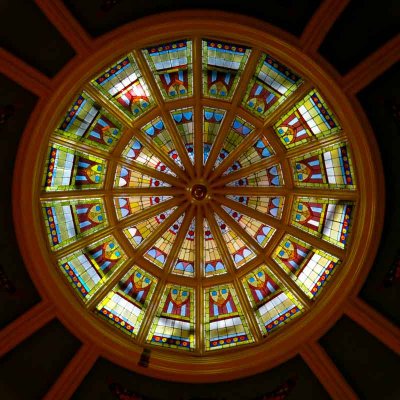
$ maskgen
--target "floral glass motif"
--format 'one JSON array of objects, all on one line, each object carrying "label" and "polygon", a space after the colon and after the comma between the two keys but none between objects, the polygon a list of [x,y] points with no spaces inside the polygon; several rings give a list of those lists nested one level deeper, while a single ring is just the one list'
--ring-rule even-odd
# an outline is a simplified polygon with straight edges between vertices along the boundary
[{"label": "floral glass motif", "polygon": [[75,252],[65,257],[58,261],[59,267],[67,277],[69,281],[74,288],[85,301],[89,300],[92,296],[108,279],[111,274],[118,269],[119,266],[127,260],[127,258],[116,240],[112,237],[107,237],[85,248]]},{"label": "floral glass motif", "polygon": [[152,263],[160,268],[164,268],[166,262],[176,238],[182,224],[185,214],[183,214],[170,227],[155,243],[144,255],[144,259],[145,258]]},{"label": "floral glass motif", "polygon": [[86,92],[82,92],[75,100],[68,110],[64,118],[58,127],[55,133],[77,142],[81,142],[91,147],[103,150],[107,152],[111,152],[120,138],[122,126],[120,122],[92,99]]},{"label": "floral glass motif", "polygon": [[273,258],[278,265],[287,273],[288,273],[301,289],[305,292],[308,297],[313,298],[320,293],[321,289],[334,272],[336,266],[340,263],[339,259],[321,250],[314,248],[309,244],[287,234],[278,246],[274,251]]},{"label": "floral glass motif", "polygon": [[315,137],[318,138],[338,132],[341,129],[335,117],[321,96],[316,90],[312,90],[307,96],[298,103],[274,125],[274,130],[279,137],[286,148],[291,148],[305,143]]},{"label": "floral glass motif", "polygon": [[171,157],[177,165],[183,168],[182,163],[177,152],[172,138],[170,134],[167,130],[161,117],[157,117],[157,118],[145,125],[141,130],[150,137],[154,144]]},{"label": "floral glass motif", "polygon": [[232,258],[234,264],[237,269],[241,267],[256,256],[252,249],[251,250],[237,233],[232,230],[218,215],[214,214],[214,216],[220,229],[225,243],[227,247],[228,251]]},{"label": "floral glass motif", "polygon": [[132,54],[126,56],[113,65],[108,68],[90,83],[130,118],[135,119],[154,106],[154,104],[146,83],[142,77],[142,75]]},{"label": "floral glass motif", "polygon": [[253,197],[245,196],[241,196],[227,195],[227,199],[233,200],[241,204],[251,208],[264,214],[280,219],[282,214],[284,201],[284,197],[271,197],[251,196]]},{"label": "floral glass motif", "polygon": [[218,134],[226,113],[226,110],[208,107],[204,107],[203,110],[203,163],[205,164],[207,160],[213,144]]},{"label": "floral glass motif", "polygon": [[243,278],[242,282],[251,305],[255,310],[259,326],[263,334],[265,335],[276,329],[286,324],[294,318],[300,315],[302,310],[302,306],[290,292],[285,288],[271,272],[266,265],[262,265],[248,274]]},{"label": "floral glass motif", "polygon": [[228,207],[223,205],[222,208],[243,228],[260,246],[265,247],[269,241],[276,230],[268,225],[261,222],[253,218],[246,215],[240,213]]},{"label": "floral glass motif", "polygon": [[195,255],[195,237],[196,223],[196,219],[193,219],[187,231],[184,239],[182,243],[174,266],[172,272],[175,274],[194,277],[195,273],[194,269]]},{"label": "floral glass motif", "polygon": [[211,40],[202,40],[203,54],[203,92],[206,97],[218,98],[225,100],[231,100],[238,83],[240,77],[246,64],[251,51],[249,48],[240,45],[232,44]]},{"label": "floral glass motif", "polygon": [[340,143],[319,150],[308,153],[294,160],[293,163],[295,186],[321,187],[328,187],[334,189],[355,189],[351,158],[346,143]]},{"label": "floral glass motif", "polygon": [[315,236],[320,237],[325,240],[334,244],[339,247],[344,248],[347,243],[351,220],[354,207],[354,203],[342,200],[321,198],[297,197],[294,201],[291,224]]},{"label": "floral glass motif", "polygon": [[205,289],[204,301],[205,303],[205,346],[206,350],[212,350],[240,345],[253,342],[254,340],[249,330],[247,322],[242,310],[235,290],[231,284],[226,284]]},{"label": "floral glass motif", "polygon": [[148,208],[159,204],[173,198],[170,196],[131,196],[127,197],[114,197],[114,204],[118,220],[122,219],[132,215],[135,215]]},{"label": "floral glass motif", "polygon": [[114,187],[121,188],[135,188],[166,187],[170,187],[171,185],[158,179],[144,174],[138,171],[133,170],[121,165],[118,165],[116,171],[114,183]]},{"label": "floral glass motif", "polygon": [[193,165],[194,163],[194,112],[192,107],[186,108],[178,109],[171,111],[171,115],[178,131],[183,141],[189,157]]},{"label": "floral glass motif", "polygon": [[156,316],[153,321],[147,340],[151,344],[184,350],[193,350],[195,346],[195,300],[195,294],[194,289],[185,286],[171,285],[167,285],[163,294]]},{"label": "floral glass motif", "polygon": [[136,162],[143,165],[168,174],[175,176],[175,174],[167,167],[146,147],[135,137],[133,137],[122,153],[121,155],[130,161]]},{"label": "floral glass motif", "polygon": [[46,228],[50,244],[52,250],[57,250],[81,238],[106,227],[108,223],[102,199],[94,198],[92,199],[79,199],[61,200],[43,201],[42,206],[43,214]]},{"label": "floral glass motif", "polygon": [[217,244],[215,240],[211,230],[207,219],[204,219],[203,225],[204,233],[204,275],[207,277],[223,274],[227,272],[224,262],[222,258]]},{"label": "floral glass motif", "polygon": [[192,65],[192,42],[188,40],[181,40],[175,42],[162,44],[144,49],[143,53],[150,68],[155,78],[164,100],[172,100],[180,98],[185,98],[192,95],[193,78]]},{"label": "floral glass motif", "polygon": [[288,98],[300,85],[303,82],[301,78],[280,62],[267,54],[263,54],[260,59],[256,69],[255,75],[249,84],[243,102],[244,107],[254,114],[260,117],[264,117],[271,113],[280,104]]},{"label": "floral glass motif", "polygon": [[281,169],[280,164],[265,168],[246,177],[236,180],[227,184],[229,186],[239,186],[237,187],[255,186],[263,187],[270,186],[282,186],[284,182]]},{"label": "floral glass motif", "polygon": [[215,167],[219,165],[229,154],[233,150],[249,136],[254,130],[254,126],[240,117],[236,116],[226,137],[214,166]]},{"label": "floral glass motif", "polygon": [[160,213],[155,216],[149,218],[141,221],[123,230],[124,234],[128,239],[133,247],[136,248],[141,245],[143,241],[147,239],[160,224],[163,224],[166,219],[172,214],[176,207]]},{"label": "floral glass motif", "polygon": [[44,176],[44,187],[45,191],[75,190],[89,189],[99,189],[103,187],[105,172],[105,160],[61,145],[55,144],[51,144],[46,161]]},{"label": "floral glass motif", "polygon": [[96,312],[110,323],[123,332],[131,336],[136,336],[141,326],[143,319],[152,297],[157,283],[157,279],[137,266],[134,266],[115,286],[100,302],[96,307]]},{"label": "floral glass motif", "polygon": [[274,151],[265,137],[262,137],[256,141],[256,143],[243,152],[239,157],[223,174],[224,175],[237,171],[242,168],[252,165],[267,158],[271,157],[274,153]]}]

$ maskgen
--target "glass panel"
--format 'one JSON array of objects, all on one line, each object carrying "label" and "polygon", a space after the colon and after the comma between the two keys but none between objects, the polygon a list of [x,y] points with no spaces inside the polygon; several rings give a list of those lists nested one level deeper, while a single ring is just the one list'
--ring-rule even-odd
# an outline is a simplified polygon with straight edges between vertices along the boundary
[{"label": "glass panel", "polygon": [[155,243],[144,255],[144,259],[145,258],[160,268],[164,268],[167,259],[169,255],[178,232],[180,229],[185,213],[178,218],[178,219]]},{"label": "glass panel", "polygon": [[96,312],[110,323],[125,333],[132,336],[136,336],[140,328],[145,312],[149,305],[158,279],[136,266],[130,270],[96,307]]},{"label": "glass panel", "polygon": [[146,239],[151,235],[151,233],[171,215],[176,208],[176,206],[155,216],[139,222],[123,230],[124,233],[134,248],[136,248]]},{"label": "glass panel", "polygon": [[204,219],[204,226],[203,224],[204,232],[204,275],[207,277],[226,273],[227,272],[218,247],[210,228],[207,219]]},{"label": "glass panel", "polygon": [[82,92],[70,107],[61,123],[55,132],[76,142],[81,142],[89,146],[109,152],[111,152],[115,146],[121,135],[122,126],[120,122],[92,99],[86,92]]},{"label": "glass panel", "polygon": [[207,160],[212,146],[219,132],[222,123],[225,116],[226,112],[225,110],[207,107],[203,107],[203,146],[204,144],[203,153],[203,163],[205,164]]},{"label": "glass panel", "polygon": [[352,214],[354,207],[354,203],[341,200],[317,198],[305,197],[296,197],[293,207],[291,224],[315,236],[320,237],[325,240],[334,244],[339,247],[344,248],[347,242]]},{"label": "glass panel", "polygon": [[251,305],[255,311],[260,328],[264,335],[270,332],[276,328],[281,327],[289,322],[295,317],[299,316],[302,310],[302,306],[295,298],[278,280],[271,272],[266,265],[262,265],[248,274],[243,278],[242,282]]},{"label": "glass panel", "polygon": [[131,53],[108,68],[91,82],[92,85],[109,99],[115,105],[127,115],[130,119],[135,119],[154,106],[154,104],[147,86],[135,61]]},{"label": "glass panel", "polygon": [[192,42],[187,40],[182,40],[174,42],[161,44],[142,50],[148,64],[155,78],[164,100],[173,100],[179,98],[185,98],[192,95],[192,81],[193,77],[192,66]]},{"label": "glass panel", "polygon": [[248,186],[257,186],[261,187],[272,186],[282,186],[284,182],[281,169],[280,164],[278,164],[271,167],[265,168],[248,176],[229,183],[226,185],[231,186],[236,186],[241,187]]},{"label": "glass panel", "polygon": [[248,166],[263,160],[272,156],[274,152],[272,148],[268,142],[266,138],[262,137],[256,141],[256,143],[243,152],[243,154],[235,161],[231,167],[226,170],[223,174],[224,175],[234,172],[240,169]]},{"label": "glass panel", "polygon": [[45,191],[81,190],[86,189],[101,189],[103,186],[106,167],[105,166],[105,160],[61,145],[55,144],[51,144],[48,151],[44,173],[43,183]]},{"label": "glass panel", "polygon": [[158,117],[140,129],[151,138],[153,143],[174,160],[179,167],[183,168],[182,163],[175,148],[172,138],[170,134],[167,130],[162,119]]},{"label": "glass panel", "polygon": [[116,171],[114,185],[114,187],[123,188],[136,188],[159,187],[170,187],[171,185],[156,178],[151,177],[140,172],[129,169],[121,165],[118,165]]},{"label": "glass panel", "polygon": [[238,145],[254,131],[254,126],[243,119],[237,116],[236,116],[225,139],[217,159],[214,167],[218,166],[228,155],[231,151],[235,149]]},{"label": "glass panel", "polygon": [[93,198],[95,199],[78,199],[46,201],[42,202],[42,207],[45,224],[50,244],[52,250],[57,250],[81,238],[104,228],[108,225],[102,199]]},{"label": "glass panel", "polygon": [[73,287],[85,301],[89,300],[96,291],[107,281],[109,277],[127,258],[117,242],[114,238],[110,236],[85,248],[75,252],[65,257],[58,261],[58,265],[66,276]]},{"label": "glass panel", "polygon": [[250,332],[235,290],[232,285],[228,284],[213,287],[205,289],[205,295],[204,299],[205,305],[205,344],[206,350],[220,349],[253,342],[253,338]]},{"label": "glass panel", "polygon": [[130,160],[135,161],[141,164],[157,170],[171,175],[176,176],[171,170],[167,167],[148,149],[138,140],[134,137],[127,146],[122,153],[122,156]]},{"label": "glass panel", "polygon": [[298,87],[303,82],[302,79],[281,63],[267,54],[263,54],[260,59],[256,69],[255,75],[249,84],[243,102],[244,107],[254,114],[260,117],[265,117],[273,111],[278,105],[286,100]]},{"label": "glass panel", "polygon": [[194,298],[195,294],[193,289],[188,287],[175,285],[167,285],[162,298],[158,309],[146,341],[156,345],[178,349],[187,350],[193,350],[195,346],[195,325],[194,321],[195,317],[195,311]]},{"label": "glass panel", "polygon": [[176,274],[194,277],[195,275],[194,267],[195,253],[195,231],[196,221],[197,220],[193,219],[189,227],[185,237],[180,247],[179,253],[172,272]]},{"label": "glass panel", "polygon": [[275,261],[298,285],[310,298],[314,298],[319,292],[334,271],[335,267],[340,263],[339,259],[321,250],[313,248],[311,245],[287,234],[274,252],[273,257]]},{"label": "glass panel", "polygon": [[340,143],[315,151],[306,154],[300,158],[295,159],[293,163],[295,186],[321,187],[328,187],[334,189],[355,189],[351,158],[347,147],[345,143]]},{"label": "glass panel", "polygon": [[178,109],[171,111],[172,118],[180,135],[182,139],[191,161],[194,165],[194,119],[194,115],[193,108],[188,108]]},{"label": "glass panel", "polygon": [[265,247],[269,241],[276,230],[268,225],[246,215],[240,213],[226,206],[222,206],[223,209],[252,237],[253,237],[260,246]]},{"label": "glass panel", "polygon": [[245,243],[218,215],[214,214],[217,223],[220,229],[228,250],[233,260],[234,264],[237,269],[241,267],[256,256],[254,253]]},{"label": "glass panel", "polygon": [[284,201],[284,197],[269,197],[253,196],[255,197],[227,195],[226,197],[241,204],[245,205],[258,211],[262,213],[267,214],[273,217],[280,219],[282,214]]},{"label": "glass panel", "polygon": [[149,207],[157,205],[163,202],[172,198],[172,196],[132,196],[128,197],[114,197],[114,204],[118,220],[122,219],[132,215],[135,215],[145,209]]},{"label": "glass panel", "polygon": [[314,137],[319,138],[337,132],[341,129],[333,114],[329,109],[325,102],[317,91],[313,90],[309,94],[287,113],[274,125],[274,129],[284,145],[288,148],[294,147],[306,143]]},{"label": "glass panel", "polygon": [[226,100],[231,100],[239,79],[244,69],[251,51],[250,49],[240,45],[230,44],[212,40],[202,40],[203,54],[203,92],[206,97],[211,97]]}]

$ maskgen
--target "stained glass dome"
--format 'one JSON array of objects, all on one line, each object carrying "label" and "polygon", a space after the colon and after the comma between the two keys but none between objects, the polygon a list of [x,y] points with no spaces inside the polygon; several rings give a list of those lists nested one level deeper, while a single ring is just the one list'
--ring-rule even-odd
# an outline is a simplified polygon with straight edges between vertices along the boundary
[{"label": "stained glass dome", "polygon": [[55,106],[50,118],[39,159],[42,175],[35,178],[35,190],[38,207],[34,209],[40,220],[40,249],[50,262],[51,275],[69,299],[74,311],[90,320],[109,340],[124,344],[124,348],[149,349],[162,357],[168,356],[200,358],[219,355],[238,357],[237,349],[255,349],[283,339],[293,328],[304,329],[302,322],[317,309],[319,313],[327,309],[340,289],[356,253],[350,253],[361,191],[355,169],[354,142],[346,115],[330,91],[340,93],[333,83],[326,83],[318,66],[304,55],[298,60],[294,49],[269,36],[265,42],[239,33],[227,36],[221,27],[213,29],[184,29],[169,36],[164,32],[161,39],[145,37],[115,47],[126,51],[112,52],[112,42],[92,60],[85,61],[80,68],[80,81],[69,86],[67,77],[52,99]]}]

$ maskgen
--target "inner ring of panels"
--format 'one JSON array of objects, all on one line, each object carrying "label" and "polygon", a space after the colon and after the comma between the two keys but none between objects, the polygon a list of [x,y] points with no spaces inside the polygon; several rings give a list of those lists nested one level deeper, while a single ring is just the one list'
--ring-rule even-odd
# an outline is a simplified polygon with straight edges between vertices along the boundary
[{"label": "inner ring of panels", "polygon": [[238,43],[229,43],[209,38],[189,38],[132,50],[101,70],[74,96],[51,136],[45,161],[41,200],[43,222],[55,266],[64,277],[87,310],[115,328],[115,333],[129,336],[135,343],[203,354],[215,350],[262,342],[311,309],[332,276],[340,268],[349,239],[349,230],[355,205],[356,188],[349,144],[337,118],[321,92],[297,72],[295,62],[290,68],[265,51]]}]

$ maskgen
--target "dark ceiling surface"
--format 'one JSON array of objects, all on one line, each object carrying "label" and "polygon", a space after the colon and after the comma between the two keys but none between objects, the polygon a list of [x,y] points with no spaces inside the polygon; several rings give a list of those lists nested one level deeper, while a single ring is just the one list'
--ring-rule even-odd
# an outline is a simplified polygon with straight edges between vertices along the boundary
[{"label": "dark ceiling surface", "polygon": [[[400,71],[398,63],[359,93],[358,98],[375,132],[384,166],[386,190],[386,213],[383,233],[373,267],[360,293],[361,298],[395,324],[400,326],[400,282],[389,278],[400,249],[400,187],[398,153],[400,146]],[[180,384],[152,379],[130,372],[104,359],[97,361],[74,395],[75,399],[117,399],[110,389],[110,382],[117,383],[131,391],[156,399],[254,399],[261,395],[272,391],[289,380],[294,383],[288,399],[321,399],[330,398],[304,361],[298,356],[269,371],[237,381],[203,385]],[[0,178],[5,188],[0,194],[1,209],[0,216],[1,231],[0,290],[0,324],[4,327],[41,300],[27,273],[16,242],[11,213],[11,195],[12,173],[20,137],[37,101],[36,96],[0,74]],[[397,356],[354,322],[344,316],[321,338],[320,343],[361,399],[400,399],[400,389],[397,381],[400,362]],[[55,319],[2,358],[1,397],[5,399],[40,399],[80,347],[80,342]],[[400,3],[396,1],[355,0],[350,2],[333,26],[320,47],[321,54],[341,73],[345,73],[395,35],[400,15]],[[51,78],[74,56],[74,51],[31,0],[0,0],[0,45]],[[91,36],[99,36],[123,24],[154,13],[188,8],[188,1],[66,0],[65,4]],[[223,10],[260,18],[299,37],[320,1],[303,1],[290,0],[268,1],[260,9],[245,2],[211,1],[190,1],[190,7]]]}]

